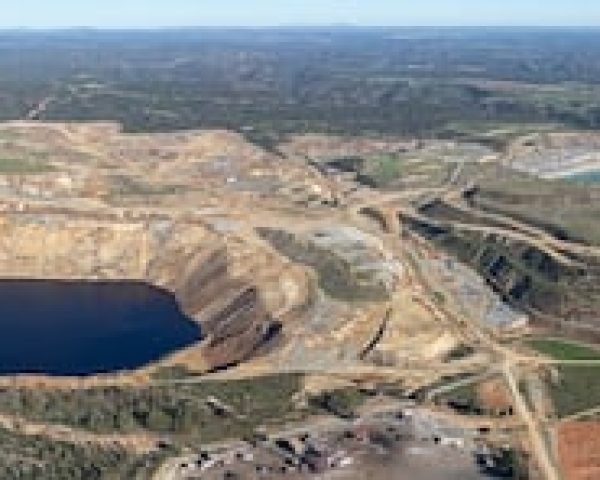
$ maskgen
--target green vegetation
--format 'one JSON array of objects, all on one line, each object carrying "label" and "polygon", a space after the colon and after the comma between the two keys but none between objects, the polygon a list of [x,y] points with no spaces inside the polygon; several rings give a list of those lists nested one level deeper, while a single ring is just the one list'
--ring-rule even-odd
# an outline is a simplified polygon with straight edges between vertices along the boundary
[{"label": "green vegetation", "polygon": [[437,305],[442,305],[446,302],[446,298],[444,294],[441,292],[437,291],[433,291],[432,294],[433,299]]},{"label": "green vegetation", "polygon": [[294,262],[312,267],[317,271],[320,288],[327,294],[334,298],[347,301],[385,301],[390,296],[384,284],[374,283],[365,278],[361,278],[361,273],[354,271],[349,263],[334,252],[298,238],[293,234],[285,231],[267,228],[259,228],[258,233],[272,244],[274,248]]},{"label": "green vegetation", "polygon": [[366,399],[366,395],[362,392],[355,388],[349,387],[320,393],[320,394],[309,398],[309,405],[318,411],[323,411],[344,418],[353,418],[356,414],[356,409],[362,405]]},{"label": "green vegetation", "polygon": [[433,149],[429,150],[425,149],[409,153],[382,154],[368,157],[345,156],[316,161],[317,166],[323,164],[340,171],[355,173],[358,182],[373,188],[392,189],[408,184],[414,187],[436,186],[441,184],[447,177],[451,158],[460,157],[462,152],[459,148],[440,151]]},{"label": "green vegetation", "polygon": [[380,394],[389,397],[404,400],[407,398],[408,392],[406,386],[400,381],[398,382],[377,384],[375,390]]},{"label": "green vegetation", "polygon": [[[419,213],[432,219],[431,223],[405,218],[405,223],[416,233],[428,239],[440,248],[475,270],[508,302],[514,306],[555,325],[567,332],[575,331],[583,324],[595,324],[599,321],[596,312],[600,310],[600,271],[597,259],[565,252],[565,256],[573,260],[573,264],[558,260],[536,245],[504,235],[501,231],[518,231],[515,227],[456,208],[438,200],[422,207]],[[561,187],[551,194],[551,190],[546,190],[544,181],[538,181],[539,189],[533,181],[495,181],[502,184],[504,190],[495,189],[493,195],[487,189],[494,171],[483,171],[487,177],[481,181],[482,187],[467,199],[473,208],[496,212],[503,202],[518,203],[521,210],[528,210],[528,219],[521,218],[513,212],[507,215],[544,230],[560,239],[578,240],[584,224],[588,225],[588,235],[599,229],[594,210],[600,212],[592,199],[594,194],[590,189],[568,193],[570,187]],[[464,230],[453,226],[453,222],[471,224],[498,230],[492,234],[488,235],[481,232]],[[556,211],[543,220],[532,222],[530,217],[539,216],[538,211],[545,212],[548,205],[539,206],[541,201],[554,206]],[[562,210],[571,219],[550,224],[552,217]],[[575,218],[579,218],[582,228],[573,228]]]},{"label": "green vegetation", "polygon": [[173,185],[155,185],[133,178],[122,176],[116,176],[112,178],[113,182],[114,183],[111,190],[112,195],[125,196],[143,196],[166,195],[171,195],[177,193],[180,188]]},{"label": "green vegetation", "polygon": [[[225,381],[208,381],[203,383],[166,386],[132,387],[101,387],[82,390],[55,390],[16,388],[0,388],[0,412],[20,416],[33,421],[67,425],[100,433],[130,433],[143,431],[177,435],[182,441],[194,439],[205,442],[241,437],[252,432],[258,425],[273,424],[303,418],[306,412],[295,407],[293,397],[301,388],[301,375],[283,374],[245,380]],[[208,400],[212,397],[231,409],[230,413],[216,412],[210,406]]]},{"label": "green vegetation", "polygon": [[496,463],[495,467],[486,469],[492,478],[509,478],[515,480],[529,480],[530,474],[529,461],[526,454],[523,451],[512,448],[506,449],[504,448],[493,452],[493,456]]},{"label": "green vegetation", "polygon": [[568,416],[600,405],[600,366],[563,366],[558,367],[558,378],[550,382],[550,390],[557,415],[560,417]]},{"label": "green vegetation", "polygon": [[439,404],[444,404],[453,409],[458,413],[465,415],[482,415],[501,416],[512,415],[512,408],[508,406],[498,407],[494,407],[487,404],[480,396],[479,391],[479,387],[482,381],[477,381],[464,385],[459,385],[451,390],[445,391],[435,396],[433,400]]},{"label": "green vegetation", "polygon": [[200,375],[200,372],[196,372],[191,370],[184,365],[175,365],[171,366],[163,366],[156,369],[152,374],[152,378],[156,380],[172,380],[185,379],[191,377]]},{"label": "green vegetation", "polygon": [[389,155],[383,155],[368,159],[366,170],[363,174],[369,177],[376,186],[386,186],[392,183],[402,176],[403,172],[401,161],[397,156]]},{"label": "green vegetation", "polygon": [[[244,133],[250,140],[272,149],[289,133],[329,132],[347,135],[384,134],[419,136],[447,136],[458,122],[468,125],[529,124],[565,124],[580,128],[596,128],[600,123],[599,79],[600,75],[600,44],[598,31],[449,29],[445,30],[409,29],[264,29],[259,32],[227,29],[188,29],[185,33],[169,31],[153,32],[4,32],[0,37],[0,119],[22,119],[41,99],[51,96],[55,98],[40,115],[41,120],[115,120],[123,123],[127,131],[165,131],[189,128],[227,128]],[[115,64],[127,70],[126,76]]]},{"label": "green vegetation", "polygon": [[600,360],[600,350],[599,350],[569,341],[553,339],[535,339],[527,341],[527,345],[545,355],[547,355],[558,360]]},{"label": "green vegetation", "polygon": [[[548,180],[512,170],[496,164],[471,165],[466,168],[469,177],[477,176],[477,187],[467,198],[472,207],[482,211],[512,218],[547,231],[558,238],[592,244],[600,244],[600,227],[595,220],[600,213],[596,199],[600,193],[600,185],[594,183],[582,184],[568,178]],[[472,221],[476,218],[481,222],[481,217],[467,217],[463,211],[462,220]]]},{"label": "green vegetation", "polygon": [[458,139],[464,142],[471,142],[489,146],[495,150],[503,151],[510,142],[517,138],[534,133],[549,131],[559,131],[565,127],[555,123],[531,123],[497,122],[489,121],[487,122],[470,123],[464,122],[456,122],[446,125],[440,134],[444,137],[454,139]]},{"label": "green vegetation", "polygon": [[46,173],[53,170],[53,167],[49,164],[40,160],[32,159],[1,158],[0,158],[0,174],[9,175]]},{"label": "green vegetation", "polygon": [[461,343],[448,352],[444,357],[444,362],[449,362],[461,360],[473,355],[475,353],[475,349],[472,346]]},{"label": "green vegetation", "polygon": [[471,384],[457,386],[457,387],[440,395],[439,398],[447,402],[454,402],[463,403],[470,406],[474,409],[478,405],[477,384],[475,383],[469,383]]},{"label": "green vegetation", "polygon": [[117,480],[121,479],[144,480],[148,479],[164,459],[164,453],[160,454],[136,455],[129,453],[118,447],[101,447],[90,445],[79,445],[51,440],[38,436],[26,436],[0,429],[0,478],[7,479],[38,480],[62,480],[66,479],[79,480]]},{"label": "green vegetation", "polygon": [[472,198],[474,205],[485,211],[507,215],[546,230],[558,237],[590,244],[600,245],[600,222],[595,221],[600,215],[600,207],[597,200],[600,190],[600,183],[582,183],[568,179],[556,180],[544,180],[505,170],[487,171],[485,177],[480,180],[478,193]]}]

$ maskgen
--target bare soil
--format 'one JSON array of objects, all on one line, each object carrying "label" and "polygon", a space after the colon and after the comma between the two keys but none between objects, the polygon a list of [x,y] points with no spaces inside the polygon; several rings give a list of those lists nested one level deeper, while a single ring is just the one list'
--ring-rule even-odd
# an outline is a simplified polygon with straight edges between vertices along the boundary
[{"label": "bare soil", "polygon": [[559,426],[557,431],[558,443],[558,454],[563,475],[564,480],[597,480],[600,476],[600,421],[588,421],[584,422],[571,422],[565,423]]}]

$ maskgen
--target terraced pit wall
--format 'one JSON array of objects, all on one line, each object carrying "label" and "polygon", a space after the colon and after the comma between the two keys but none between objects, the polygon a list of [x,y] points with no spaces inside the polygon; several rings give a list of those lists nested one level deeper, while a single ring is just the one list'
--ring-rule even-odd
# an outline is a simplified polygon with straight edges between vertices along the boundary
[{"label": "terraced pit wall", "polygon": [[263,304],[257,287],[244,279],[230,276],[227,251],[221,239],[201,225],[162,219],[126,220],[88,215],[77,217],[61,214],[5,213],[0,215],[0,278],[98,281],[141,281],[165,289],[175,295],[183,311],[202,325],[204,340],[200,346],[207,365],[216,368],[237,363],[255,354],[267,337],[271,336],[276,326]]},{"label": "terraced pit wall", "polygon": [[268,228],[260,228],[256,230],[260,236],[266,240],[280,253],[295,262],[314,268],[319,278],[319,286],[329,295],[334,298],[345,301],[366,301],[383,302],[389,299],[389,293],[385,285],[373,279],[371,274],[356,271],[348,260],[340,256],[333,250],[321,247],[294,234],[286,231]]},{"label": "terraced pit wall", "polygon": [[[456,211],[445,205],[435,204],[421,210],[422,222],[401,215],[401,221],[414,232],[430,241],[479,273],[508,303],[529,313],[540,325],[558,329],[575,337],[592,335],[600,341],[600,324],[597,319],[600,278],[600,266],[596,259],[579,257],[573,254],[564,258],[573,259],[573,264],[562,263],[532,243],[516,240],[498,233],[488,234],[476,231],[466,231],[453,227],[452,222],[472,222],[472,218],[466,218],[463,212]],[[430,224],[424,217],[432,218]],[[485,224],[494,228],[493,222]]]}]

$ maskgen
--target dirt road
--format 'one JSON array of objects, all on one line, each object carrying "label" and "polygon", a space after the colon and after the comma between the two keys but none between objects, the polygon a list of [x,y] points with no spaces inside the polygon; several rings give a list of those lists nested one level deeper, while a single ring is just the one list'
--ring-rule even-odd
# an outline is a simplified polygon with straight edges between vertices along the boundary
[{"label": "dirt road", "polygon": [[539,426],[533,417],[524,398],[519,390],[518,385],[512,370],[513,367],[509,359],[505,359],[503,366],[503,372],[510,390],[514,403],[515,410],[524,422],[527,427],[531,444],[532,452],[536,460],[537,464],[544,476],[544,480],[560,480],[560,476],[550,457],[549,453]]}]

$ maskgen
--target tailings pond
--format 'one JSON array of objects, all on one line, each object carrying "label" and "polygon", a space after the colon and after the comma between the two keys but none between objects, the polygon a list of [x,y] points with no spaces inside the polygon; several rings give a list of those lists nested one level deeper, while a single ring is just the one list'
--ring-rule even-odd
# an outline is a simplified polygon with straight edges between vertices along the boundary
[{"label": "tailings pond", "polygon": [[570,175],[566,178],[571,181],[574,181],[579,183],[588,184],[600,184],[600,170],[593,170],[589,171],[581,172]]},{"label": "tailings pond", "polygon": [[84,375],[137,368],[200,340],[200,327],[181,312],[175,298],[165,291],[142,283],[118,282],[99,283],[88,282],[0,280],[0,374],[35,373],[53,375]]}]

